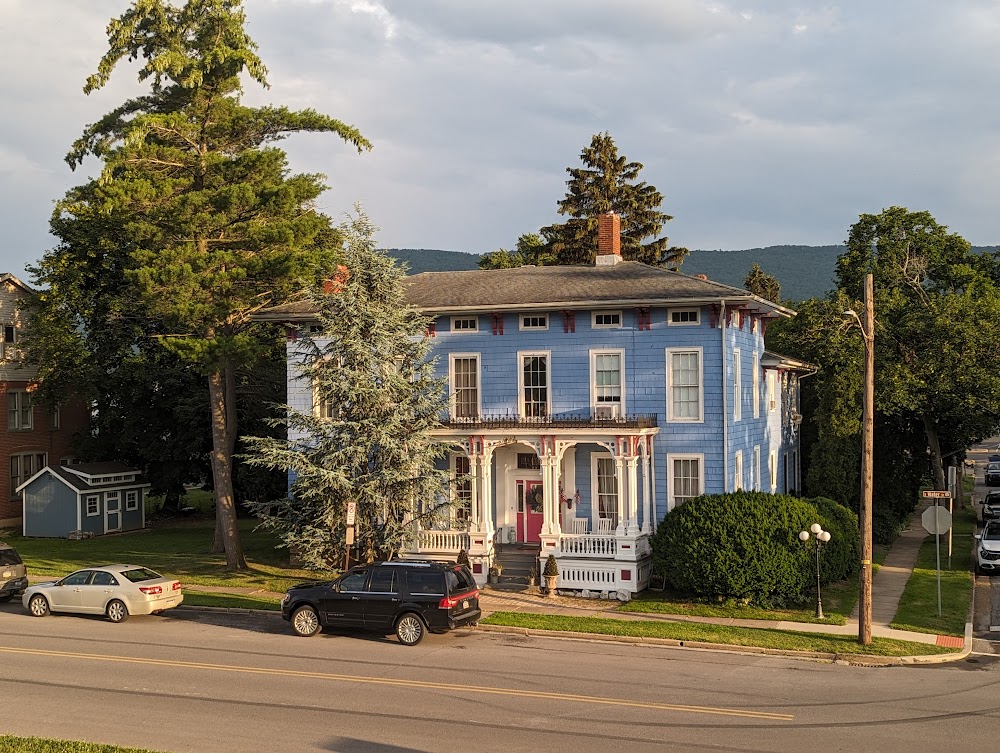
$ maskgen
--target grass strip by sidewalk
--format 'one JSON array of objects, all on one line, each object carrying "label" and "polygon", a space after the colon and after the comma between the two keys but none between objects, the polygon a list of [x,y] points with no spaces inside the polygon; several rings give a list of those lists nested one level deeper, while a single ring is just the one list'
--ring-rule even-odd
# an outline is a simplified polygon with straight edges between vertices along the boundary
[{"label": "grass strip by sidewalk", "polygon": [[963,637],[968,614],[971,591],[974,584],[972,573],[973,542],[976,520],[974,509],[954,510],[953,523],[953,551],[951,570],[947,569],[947,537],[941,535],[941,583],[942,605],[941,618],[937,614],[937,579],[935,537],[930,535],[921,546],[915,567],[902,595],[896,613],[890,626],[898,629]]},{"label": "grass strip by sidewalk", "polygon": [[250,595],[204,592],[185,590],[183,604],[189,606],[200,606],[280,611],[280,602],[274,599]]},{"label": "grass strip by sidewalk", "polygon": [[561,631],[636,637],[651,637],[772,649],[884,656],[924,655],[950,653],[953,649],[905,641],[877,638],[867,647],[859,645],[854,637],[767,629],[743,628],[684,622],[648,621],[506,612],[495,612],[481,623],[540,630]]},{"label": "grass strip by sidewalk", "polygon": [[155,753],[146,749],[142,749],[95,743],[68,741],[30,737],[29,738],[5,735],[0,735],[0,753]]}]

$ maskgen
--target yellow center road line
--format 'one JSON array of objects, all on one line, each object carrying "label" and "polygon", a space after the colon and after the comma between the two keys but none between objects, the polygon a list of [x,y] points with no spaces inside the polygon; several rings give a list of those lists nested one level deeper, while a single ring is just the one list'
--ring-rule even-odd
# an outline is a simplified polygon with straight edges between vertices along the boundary
[{"label": "yellow center road line", "polygon": [[602,705],[761,719],[775,721],[793,721],[794,715],[738,709],[633,701],[615,698],[496,687],[480,687],[427,681],[372,677],[315,672],[285,669],[276,669],[122,656],[21,648],[0,646],[0,653],[15,654],[111,662],[262,675],[307,678],[352,683],[450,691],[459,691],[464,694],[473,693],[584,703]]}]

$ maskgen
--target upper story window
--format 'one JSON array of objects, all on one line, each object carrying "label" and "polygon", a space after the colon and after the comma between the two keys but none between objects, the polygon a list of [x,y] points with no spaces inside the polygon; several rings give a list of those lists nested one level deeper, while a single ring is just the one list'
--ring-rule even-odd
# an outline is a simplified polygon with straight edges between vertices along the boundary
[{"label": "upper story window", "polygon": [[30,394],[25,390],[10,390],[8,393],[8,430],[28,430],[32,429],[32,407],[30,401]]},{"label": "upper story window", "polygon": [[703,420],[702,363],[702,348],[680,349],[671,349],[666,350],[667,364],[667,396],[668,420],[679,421],[699,422]]},{"label": "upper story window", "polygon": [[540,470],[540,459],[538,455],[532,452],[533,453],[517,453],[517,468],[523,470]]},{"label": "upper story window", "polygon": [[624,392],[624,351],[620,350],[613,351],[591,351],[591,380],[593,400],[594,416],[599,419],[616,418],[623,414]]},{"label": "upper story window", "polygon": [[700,309],[696,308],[690,309],[672,309],[668,311],[668,324],[673,326],[696,325],[700,324]]},{"label": "upper story window", "polygon": [[733,411],[734,421],[741,421],[742,413],[742,380],[741,353],[739,349],[733,350],[733,370],[734,374],[733,389],[733,402],[734,400]]},{"label": "upper story window", "polygon": [[777,375],[775,371],[768,371],[767,376],[768,406],[768,411],[775,411],[777,407]]},{"label": "upper story window", "polygon": [[10,454],[10,498],[18,497],[16,490],[19,486],[45,467],[47,460],[47,453],[30,453]]},{"label": "upper story window", "polygon": [[519,377],[520,382],[521,416],[527,418],[543,418],[550,415],[549,395],[549,355],[545,353],[523,353],[519,355],[520,364]]},{"label": "upper story window", "polygon": [[594,311],[592,317],[592,327],[596,329],[607,328],[622,328],[622,315],[621,311]]},{"label": "upper story window", "polygon": [[0,355],[5,360],[11,360],[17,358],[17,354],[18,332],[16,326],[12,324],[3,324],[2,329],[3,340],[2,347],[2,352]]},{"label": "upper story window", "polygon": [[753,416],[755,419],[760,417],[760,376],[759,357],[754,353],[752,363],[752,379],[753,401]]},{"label": "upper story window", "polygon": [[452,317],[451,324],[451,328],[452,332],[478,332],[479,328],[479,322],[478,317]]},{"label": "upper story window", "polygon": [[521,330],[548,330],[548,314],[531,314],[529,315],[522,315],[519,320]]},{"label": "upper story window", "polygon": [[450,372],[451,390],[453,397],[452,419],[478,419],[481,414],[480,401],[480,381],[479,358],[478,354],[451,354],[450,359]]}]

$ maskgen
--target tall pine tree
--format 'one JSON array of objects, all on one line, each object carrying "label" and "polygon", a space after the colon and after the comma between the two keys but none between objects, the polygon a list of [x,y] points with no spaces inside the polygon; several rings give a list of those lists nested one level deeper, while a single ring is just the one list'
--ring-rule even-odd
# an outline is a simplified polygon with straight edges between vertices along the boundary
[{"label": "tall pine tree", "polygon": [[660,210],[664,197],[655,187],[637,179],[644,165],[621,156],[611,136],[607,132],[594,135],[590,145],[581,151],[582,167],[566,169],[570,176],[566,197],[559,202],[558,212],[570,218],[567,222],[544,227],[541,232],[559,264],[593,264],[597,249],[598,215],[612,211],[621,217],[621,248],[623,258],[649,264],[674,267],[679,266],[688,252],[685,248],[669,247],[667,237],[659,237],[664,225],[673,218]]},{"label": "tall pine tree", "polygon": [[358,550],[365,561],[392,558],[412,534],[415,518],[427,523],[451,504],[446,492],[447,473],[435,467],[448,448],[430,434],[447,404],[446,381],[435,377],[425,319],[406,303],[402,272],[395,262],[376,249],[372,224],[361,212],[342,229],[346,239],[342,265],[331,285],[312,291],[309,297],[318,313],[319,326],[316,332],[303,331],[297,344],[303,356],[299,377],[313,394],[314,411],[302,411],[285,405],[288,439],[247,438],[247,462],[268,469],[290,469],[295,476],[287,499],[252,506],[267,527],[311,567],[335,568],[344,560],[346,503],[355,501]]},{"label": "tall pine tree", "polygon": [[117,217],[123,232],[121,267],[146,316],[157,324],[159,342],[196,367],[207,377],[212,431],[212,465],[217,512],[216,546],[224,548],[229,569],[246,568],[235,515],[232,458],[236,437],[236,371],[262,357],[262,348],[249,330],[251,312],[278,302],[306,281],[328,275],[334,260],[334,236],[327,218],[315,210],[315,200],[325,188],[319,175],[290,175],[285,154],[271,144],[299,131],[332,132],[361,150],[371,145],[355,128],[312,110],[294,112],[282,107],[249,108],[240,104],[242,74],[266,87],[266,70],[246,29],[242,0],[188,0],[178,8],[167,0],[135,0],[129,10],[108,25],[109,49],[83,90],[88,94],[104,86],[121,60],[140,60],[139,81],[150,81],[149,93],[125,102],[86,130],[66,159],[74,169],[89,155],[103,160],[103,170],[90,206],[63,203],[62,212],[80,218],[106,213]]},{"label": "tall pine tree", "polygon": [[781,304],[781,297],[780,292],[781,286],[779,281],[774,277],[764,272],[758,263],[754,262],[750,270],[744,280],[744,288],[753,294],[777,304]]}]

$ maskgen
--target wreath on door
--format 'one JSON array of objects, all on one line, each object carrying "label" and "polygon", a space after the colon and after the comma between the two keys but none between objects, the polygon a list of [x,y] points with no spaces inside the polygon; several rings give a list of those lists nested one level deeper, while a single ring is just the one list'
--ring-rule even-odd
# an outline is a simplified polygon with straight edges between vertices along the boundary
[{"label": "wreath on door", "polygon": [[528,504],[531,511],[537,513],[542,512],[543,508],[543,490],[541,485],[536,485],[528,492]]}]

